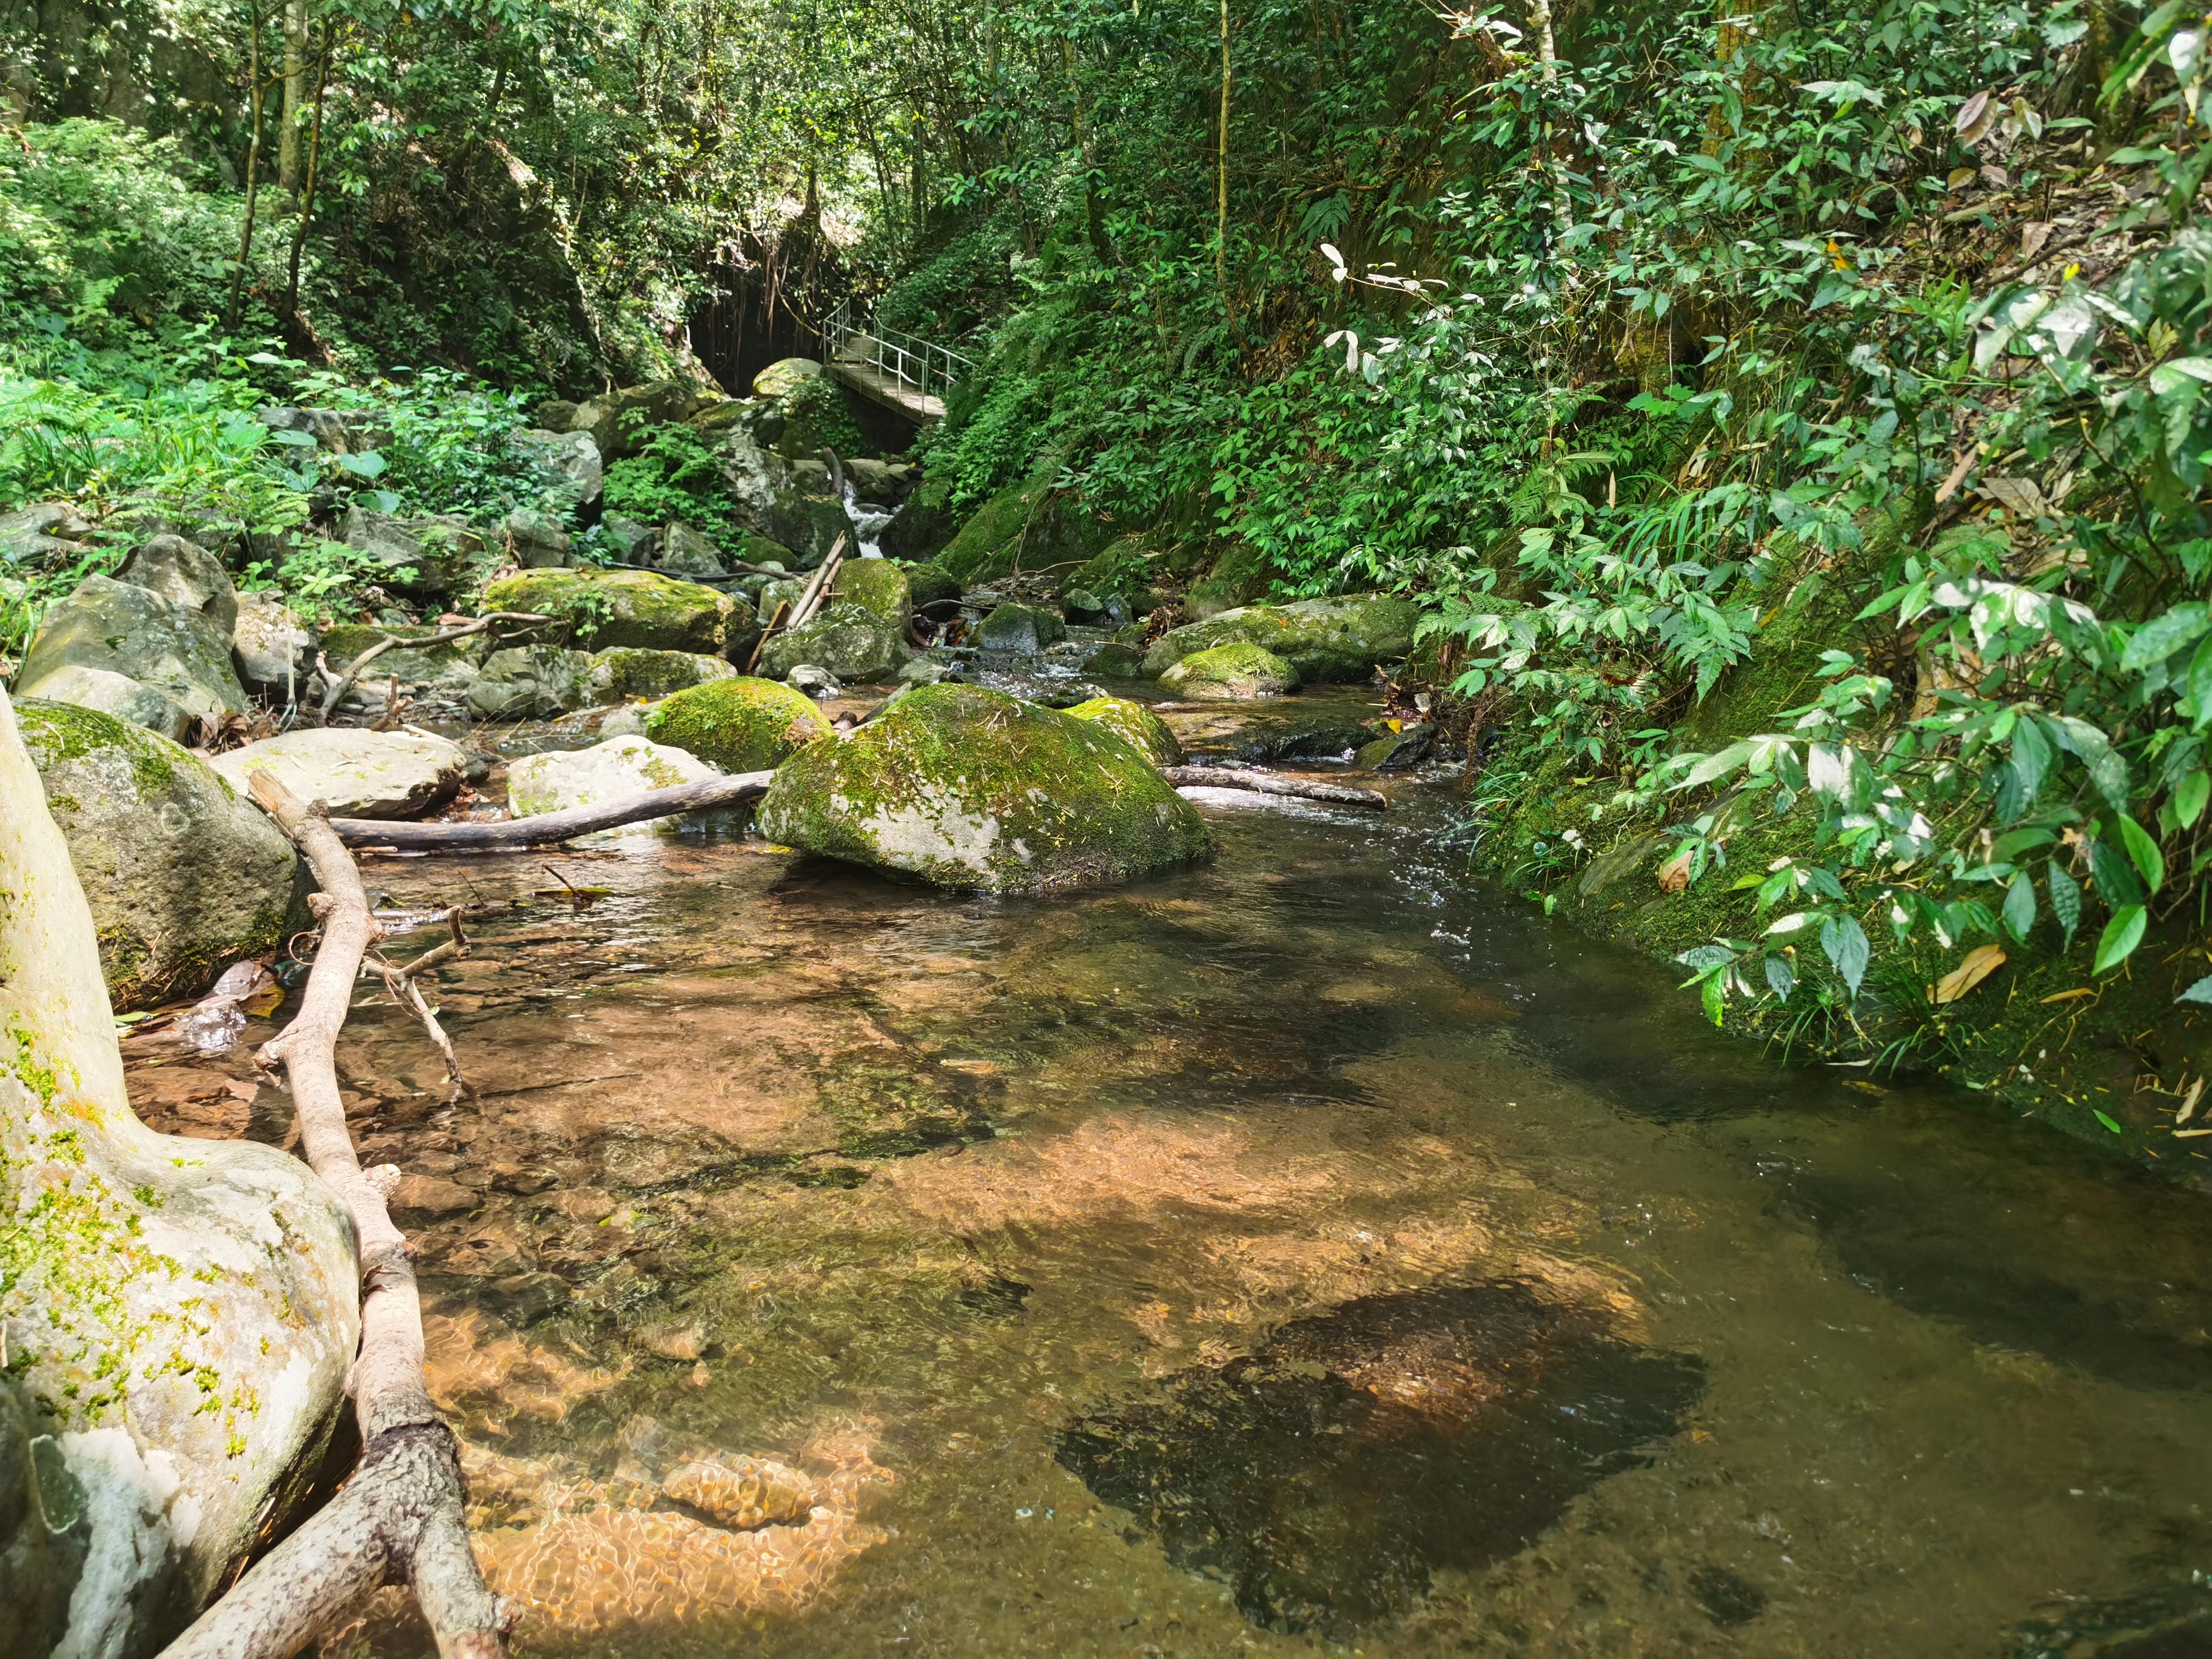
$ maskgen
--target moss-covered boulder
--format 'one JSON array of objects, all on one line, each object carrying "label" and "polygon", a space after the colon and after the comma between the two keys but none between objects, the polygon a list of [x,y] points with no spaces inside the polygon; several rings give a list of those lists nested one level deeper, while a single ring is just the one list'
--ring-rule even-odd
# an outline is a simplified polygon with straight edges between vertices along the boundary
[{"label": "moss-covered boulder", "polygon": [[1190,698],[1240,700],[1282,695],[1297,690],[1300,683],[1297,670],[1282,659],[1260,647],[1238,640],[1194,653],[1171,665],[1158,678],[1161,688]]},{"label": "moss-covered boulder", "polygon": [[1253,605],[1232,610],[1170,630],[1150,647],[1144,665],[1146,673],[1158,677],[1191,654],[1234,641],[1259,646],[1289,663],[1306,682],[1356,681],[1366,678],[1377,665],[1403,659],[1412,649],[1418,609],[1412,600],[1385,595],[1356,595],[1275,605]]},{"label": "moss-covered boulder", "polygon": [[960,525],[951,505],[951,483],[949,478],[926,479],[911,492],[889,525],[881,532],[878,544],[886,556],[916,562],[932,559],[951,540]]},{"label": "moss-covered boulder", "polygon": [[597,650],[623,647],[720,654],[726,647],[733,601],[702,584],[676,580],[650,571],[627,569],[556,569],[522,572],[493,583],[485,592],[484,610],[544,614],[567,623],[574,643]]},{"label": "moss-covered boulder", "polygon": [[1107,599],[1118,597],[1134,608],[1136,600],[1152,588],[1155,575],[1147,540],[1139,534],[1119,537],[1104,550],[1071,572],[1062,584],[1062,592],[1085,592]]},{"label": "moss-covered boulder", "polygon": [[1201,817],[1168,785],[1145,756],[1103,726],[981,688],[945,683],[910,690],[846,738],[811,744],[781,767],[758,813],[763,834],[803,850],[950,888],[1018,893],[1114,881],[1183,865],[1210,851],[1210,837]]},{"label": "moss-covered boulder", "polygon": [[1116,641],[1109,641],[1097,647],[1084,661],[1081,667],[1085,674],[1124,678],[1141,678],[1143,672],[1144,653],[1138,647]]},{"label": "moss-covered boulder", "polygon": [[[257,1143],[179,1139],[152,1133],[132,1115],[88,902],[4,696],[0,696],[0,1302],[8,1351],[0,1372],[0,1594],[6,1596],[9,1655],[142,1656],[159,1652],[240,1567],[267,1521],[282,1519],[335,1419],[358,1340],[359,1270],[351,1223],[337,1198],[297,1157]],[[125,789],[154,739],[109,722]],[[192,878],[218,879],[217,860],[207,859]]]},{"label": "moss-covered boulder", "polygon": [[86,708],[27,697],[15,705],[21,738],[39,772],[48,808],[70,844],[71,858],[94,915],[103,969],[117,1006],[134,1009],[203,992],[232,962],[274,951],[282,942],[294,901],[297,855],[270,821],[200,758],[148,729]]},{"label": "moss-covered boulder", "polygon": [[975,640],[986,651],[1033,653],[1066,638],[1066,627],[1061,618],[1051,612],[1012,602],[1000,604],[982,620],[976,630]]},{"label": "moss-covered boulder", "polygon": [[610,703],[630,698],[656,699],[737,676],[737,670],[724,659],[698,653],[618,647],[593,654],[582,677],[583,701],[589,704]]},{"label": "moss-covered boulder", "polygon": [[911,608],[922,613],[957,602],[963,593],[962,583],[939,564],[932,561],[903,564],[908,582]]},{"label": "moss-covered boulder", "polygon": [[16,680],[16,690],[24,696],[43,696],[40,682],[61,668],[76,665],[107,671],[155,689],[195,718],[243,710],[246,696],[232,665],[230,637],[198,609],[179,605],[146,587],[94,574],[50,611],[27,650]]},{"label": "moss-covered boulder", "polygon": [[[490,640],[488,633],[429,644],[403,644],[380,653],[364,670],[364,678],[376,680],[396,675],[404,684],[466,685],[475,677]],[[323,631],[319,647],[332,671],[343,674],[367,652],[393,635],[408,641],[428,641],[442,630],[428,626],[380,627],[342,623]]]},{"label": "moss-covered boulder", "polygon": [[645,734],[657,743],[681,749],[730,774],[773,769],[828,731],[814,702],[786,684],[752,677],[736,676],[675,693],[653,708],[647,717]]},{"label": "moss-covered boulder", "polygon": [[894,678],[912,654],[896,627],[874,613],[851,604],[839,602],[798,629],[772,635],[763,647],[760,665],[764,673],[781,679],[802,663],[823,668],[841,681],[851,683],[884,683]]},{"label": "moss-covered boulder", "polygon": [[1091,515],[1076,499],[1036,483],[1009,488],[981,504],[938,556],[938,562],[964,585],[973,586],[1019,571],[1034,572],[1079,567],[1102,550],[1115,535],[1112,527]]},{"label": "moss-covered boulder", "polygon": [[70,664],[41,675],[34,688],[40,699],[104,714],[180,743],[186,740],[197,722],[166,693],[112,671]]},{"label": "moss-covered boulder", "polygon": [[777,567],[787,571],[798,568],[798,559],[793,550],[780,542],[752,530],[741,530],[738,533],[734,556],[739,562],[761,567]]},{"label": "moss-covered boulder", "polygon": [[1129,699],[1106,696],[1092,698],[1063,710],[1070,717],[1092,721],[1106,728],[1143,753],[1158,766],[1178,765],[1187,758],[1183,747],[1166,724],[1146,706]]},{"label": "moss-covered boulder", "polygon": [[792,461],[762,446],[750,432],[741,427],[732,428],[720,443],[725,479],[733,504],[733,519],[740,526],[779,544],[793,570],[818,568],[841,538],[848,554],[858,550],[859,533],[842,498],[831,487],[826,468],[818,461]]},{"label": "moss-covered boulder", "polygon": [[903,630],[912,609],[911,585],[905,568],[894,562],[878,558],[851,558],[840,566],[833,589],[833,598],[865,609]]},{"label": "moss-covered boulder", "polygon": [[758,372],[754,378],[751,388],[757,398],[773,400],[784,398],[803,385],[824,376],[824,364],[818,360],[795,356],[777,360]]},{"label": "moss-covered boulder", "polygon": [[597,804],[684,784],[705,781],[719,775],[718,769],[683,750],[664,746],[636,735],[615,738],[583,750],[540,752],[514,762],[508,769],[509,805],[515,817],[530,817]]}]

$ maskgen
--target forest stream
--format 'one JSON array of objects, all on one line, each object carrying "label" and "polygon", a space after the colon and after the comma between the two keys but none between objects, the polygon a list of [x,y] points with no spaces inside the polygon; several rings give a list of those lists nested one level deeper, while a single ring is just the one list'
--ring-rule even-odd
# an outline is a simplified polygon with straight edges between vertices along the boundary
[{"label": "forest stream", "polygon": [[[1437,841],[1449,788],[1401,783],[1388,816],[1221,793],[1200,797],[1222,849],[1206,866],[1126,887],[1022,901],[952,897],[785,854],[731,817],[614,834],[553,855],[367,860],[370,891],[392,925],[459,901],[495,907],[437,991],[470,1086],[457,1098],[411,1019],[376,997],[356,1009],[339,1054],[364,1161],[406,1166],[394,1209],[421,1244],[434,1391],[465,1443],[478,1545],[495,1587],[523,1602],[522,1653],[842,1653],[2187,1654],[2212,1640],[2207,1368],[2212,1220],[2199,1199],[2023,1121],[1850,1068],[1789,1067],[1705,1026],[1666,973],[1464,881]],[[290,1114],[272,1091],[191,1106],[198,1066],[139,1060],[132,1086],[149,1119],[244,1110],[253,1134],[281,1139]],[[1337,693],[1169,720],[1201,754],[1261,722],[1325,715]],[[389,1590],[336,1651],[411,1656],[428,1645],[403,1593]]]}]

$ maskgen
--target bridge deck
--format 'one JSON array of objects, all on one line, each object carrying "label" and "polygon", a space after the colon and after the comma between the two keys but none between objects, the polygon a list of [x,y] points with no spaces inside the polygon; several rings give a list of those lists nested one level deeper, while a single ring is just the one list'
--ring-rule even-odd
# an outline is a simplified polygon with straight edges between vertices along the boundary
[{"label": "bridge deck", "polygon": [[921,392],[895,377],[863,362],[841,356],[830,361],[827,367],[840,382],[861,395],[917,423],[942,419],[946,408],[941,398]]}]

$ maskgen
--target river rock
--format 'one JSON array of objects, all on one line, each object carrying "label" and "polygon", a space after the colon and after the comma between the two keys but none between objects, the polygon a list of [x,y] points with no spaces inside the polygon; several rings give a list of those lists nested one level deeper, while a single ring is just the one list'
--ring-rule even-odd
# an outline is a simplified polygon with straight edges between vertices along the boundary
[{"label": "river rock", "polygon": [[1121,678],[1135,678],[1143,676],[1143,652],[1135,647],[1117,641],[1109,641],[1096,648],[1082,663],[1084,673]]},{"label": "river rock", "polygon": [[335,625],[323,632],[319,646],[331,672],[343,675],[370,649],[392,635],[406,642],[386,650],[368,662],[362,675],[364,682],[380,683],[395,675],[404,684],[466,687],[474,678],[489,638],[488,632],[429,643],[441,630],[429,625],[379,627],[349,623]]},{"label": "river rock", "polygon": [[511,647],[492,653],[468,684],[467,697],[471,709],[489,719],[550,719],[586,705],[592,699],[586,684],[593,659],[588,653],[556,646]]},{"label": "river rock", "polygon": [[118,1006],[140,1007],[203,992],[232,962],[274,951],[282,943],[293,901],[297,856],[266,817],[198,757],[142,726],[85,708],[27,697],[16,704],[21,738],[39,770],[49,808],[70,843],[73,862],[94,915],[101,957],[110,989]]},{"label": "river rock", "polygon": [[507,546],[515,562],[527,568],[566,567],[574,556],[571,539],[560,520],[550,513],[534,508],[519,507],[508,513],[502,523]]},{"label": "river rock", "polygon": [[463,781],[467,758],[458,744],[427,733],[323,728],[295,730],[215,757],[210,763],[241,794],[246,793],[251,774],[266,769],[301,801],[323,799],[334,817],[402,818],[417,816],[453,797]]},{"label": "river rock", "polygon": [[826,372],[821,361],[795,356],[775,361],[757,373],[751,384],[756,397],[770,400],[782,398],[807,381],[822,376]]},{"label": "river rock", "polygon": [[1181,765],[1187,757],[1182,745],[1164,721],[1143,704],[1124,698],[1104,696],[1091,698],[1062,711],[1072,717],[1092,721],[1119,736],[1158,766]]},{"label": "river rock", "polygon": [[149,589],[185,610],[197,612],[228,640],[234,629],[238,612],[237,597],[228,574],[213,554],[178,535],[157,535],[135,549],[115,574],[117,580]]},{"label": "river rock", "polygon": [[1205,822],[1137,750],[1097,725],[979,687],[948,684],[909,690],[845,738],[809,744],[781,768],[758,814],[763,834],[799,849],[949,887],[1015,893],[1114,881],[1187,863],[1211,850]]},{"label": "river rock", "polygon": [[580,750],[541,752],[511,763],[508,770],[509,807],[516,817],[524,817],[592,805],[678,785],[708,781],[720,775],[718,769],[683,750],[665,746],[639,736],[618,737]]},{"label": "river rock", "polygon": [[792,462],[761,446],[747,428],[731,428],[720,444],[726,478],[734,506],[733,517],[738,525],[788,549],[795,569],[818,568],[841,537],[848,554],[857,554],[860,536],[843,501],[830,487],[826,470],[819,462]]},{"label": "river rock", "polygon": [[270,592],[247,592],[238,595],[236,618],[232,633],[234,664],[246,686],[282,695],[289,686],[303,686],[313,664],[316,636],[303,620]]},{"label": "river rock", "polygon": [[55,554],[73,554],[82,550],[82,539],[91,533],[92,526],[69,501],[52,501],[24,507],[0,514],[0,562],[37,561]]},{"label": "river rock", "polygon": [[672,522],[665,527],[661,538],[661,568],[673,573],[693,575],[717,575],[726,574],[726,567],[719,549],[705,536],[680,522]]},{"label": "river rock", "polygon": [[485,592],[483,610],[527,612],[550,616],[568,623],[575,644],[598,650],[625,647],[719,654],[725,647],[734,601],[702,584],[676,580],[652,571],[628,569],[556,569],[525,572],[493,582]]},{"label": "river rock", "polygon": [[[598,446],[588,432],[532,428],[516,432],[508,440],[510,450],[557,482],[552,489],[572,506],[583,507],[599,500],[603,490],[604,461]],[[573,420],[574,406],[569,405],[569,418]]]},{"label": "river rock", "polygon": [[345,544],[367,556],[370,580],[392,592],[419,599],[442,599],[464,583],[467,559],[483,550],[483,538],[465,520],[453,516],[432,515],[409,518],[375,512],[356,505],[349,508],[341,531]]},{"label": "river rock", "polygon": [[665,380],[604,393],[577,407],[573,416],[574,429],[588,433],[605,462],[612,462],[636,453],[650,435],[652,427],[683,421],[706,402],[706,395],[697,384],[685,380]]},{"label": "river rock", "polygon": [[[158,1652],[238,1567],[266,1521],[281,1523],[337,1411],[358,1339],[356,1261],[350,1221],[336,1199],[300,1160],[270,1146],[162,1137],[142,1126],[130,1109],[91,912],[5,697],[0,700],[0,1212],[9,1218],[0,1302],[9,1357],[0,1379],[0,1582],[11,1654],[130,1656]],[[123,727],[123,743],[151,741]]]},{"label": "river rock", "polygon": [[[1036,571],[1087,562],[1113,538],[1113,527],[1089,514],[1079,498],[1034,483],[1012,486],[980,505],[937,556],[938,562],[963,583],[974,586],[1018,570]],[[899,548],[912,545],[903,538],[897,538]],[[915,509],[911,503],[901,518]]]},{"label": "river rock", "polygon": [[738,672],[726,660],[698,653],[618,647],[593,654],[583,678],[583,699],[589,704],[611,703],[632,698],[654,699],[735,677]]},{"label": "river rock", "polygon": [[196,723],[182,707],[165,693],[112,671],[71,664],[40,677],[35,690],[39,699],[100,713],[181,744]]},{"label": "river rock", "polygon": [[646,734],[658,743],[680,748],[730,775],[773,769],[830,729],[810,698],[793,688],[762,678],[738,676],[676,692],[654,707],[646,719]]},{"label": "river rock", "polygon": [[1053,613],[1011,602],[1000,605],[984,618],[977,631],[977,641],[988,651],[1033,653],[1066,637],[1064,622]]},{"label": "river rock", "polygon": [[1366,678],[1376,665],[1402,659],[1412,648],[1419,611],[1413,601],[1389,595],[1361,595],[1301,601],[1285,605],[1250,605],[1221,612],[1207,619],[1171,629],[1152,644],[1145,659],[1144,672],[1155,677],[1197,652],[1234,641],[1259,646],[1288,662],[1305,682],[1356,681]]},{"label": "river rock", "polygon": [[771,635],[762,653],[761,668],[768,677],[783,678],[801,663],[823,667],[843,682],[878,683],[891,680],[910,656],[896,626],[854,604],[841,603],[833,605],[800,629]]},{"label": "river rock", "polygon": [[247,699],[230,661],[230,638],[198,611],[178,605],[146,587],[94,575],[49,611],[23,662],[16,684],[22,696],[44,696],[40,684],[47,675],[70,665],[102,669],[130,678],[164,693],[194,718],[242,710]]},{"label": "river rock", "polygon": [[645,565],[652,562],[659,546],[659,533],[656,529],[620,515],[609,514],[602,521],[600,531],[619,564],[635,566]]},{"label": "river rock", "polygon": [[908,581],[911,608],[917,611],[927,611],[958,601],[963,591],[960,582],[941,566],[929,561],[902,564]]},{"label": "river rock", "polygon": [[911,586],[904,568],[888,559],[856,557],[846,560],[839,568],[833,590],[833,597],[871,612],[903,631],[911,611]]},{"label": "river rock", "polygon": [[1238,640],[1192,653],[1169,666],[1158,678],[1161,688],[1193,699],[1244,700],[1282,695],[1297,690],[1300,683],[1297,672],[1287,661],[1261,647]]}]

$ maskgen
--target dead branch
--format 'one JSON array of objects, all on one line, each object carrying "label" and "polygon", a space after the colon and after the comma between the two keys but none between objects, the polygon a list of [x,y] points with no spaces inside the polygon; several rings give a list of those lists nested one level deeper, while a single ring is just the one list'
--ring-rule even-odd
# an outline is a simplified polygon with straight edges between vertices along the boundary
[{"label": "dead branch", "polygon": [[708,780],[530,817],[483,823],[397,823],[378,820],[335,819],[331,825],[347,846],[410,851],[510,851],[545,845],[621,825],[680,813],[738,805],[763,794],[775,774],[761,771]]},{"label": "dead branch", "polygon": [[426,648],[475,635],[500,623],[540,624],[553,620],[550,617],[531,613],[494,612],[418,640],[409,640],[397,634],[388,634],[355,659],[342,676],[331,676],[319,655],[319,669],[331,681],[319,711],[325,725],[362,672],[374,659],[393,648]]},{"label": "dead branch", "polygon": [[1178,788],[1195,787],[1239,789],[1255,793],[1386,810],[1389,798],[1378,792],[1236,768],[1183,764],[1160,769],[1164,776]]},{"label": "dead branch", "polygon": [[362,1279],[361,1347],[348,1381],[364,1448],[358,1468],[340,1494],[257,1564],[167,1650],[164,1659],[289,1659],[379,1585],[399,1578],[410,1582],[444,1659],[504,1659],[514,1611],[485,1587],[468,1542],[457,1443],[428,1397],[423,1379],[424,1337],[410,1250],[386,1208],[397,1170],[362,1168],[345,1121],[335,1068],[335,1048],[365,955],[380,935],[357,871],[319,803],[305,806],[264,772],[250,780],[252,794],[305,855],[322,891],[314,896],[324,933],[298,1015],[258,1056],[265,1068],[283,1068],[295,1103],[302,1151],[312,1167],[349,1208],[358,1238]]},{"label": "dead branch", "polygon": [[403,966],[395,966],[377,958],[365,963],[365,970],[380,977],[394,1000],[414,1013],[444,1061],[450,1082],[458,1086],[464,1082],[453,1046],[416,981],[426,971],[465,954],[465,945],[458,913],[447,913],[453,937]]}]

